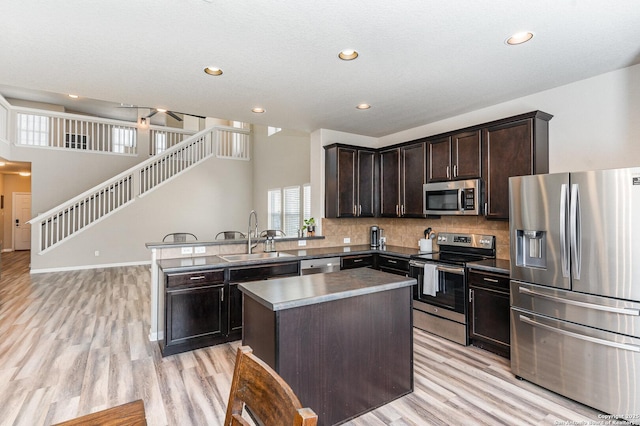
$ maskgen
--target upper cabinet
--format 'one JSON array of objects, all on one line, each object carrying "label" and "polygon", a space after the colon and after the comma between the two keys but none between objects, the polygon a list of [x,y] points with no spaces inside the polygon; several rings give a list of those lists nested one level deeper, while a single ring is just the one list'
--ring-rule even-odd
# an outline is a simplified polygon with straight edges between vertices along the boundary
[{"label": "upper cabinet", "polygon": [[548,173],[548,123],[552,115],[539,111],[492,123],[483,129],[483,157],[482,178],[485,189],[485,205],[484,212],[486,217],[492,219],[509,219],[509,178],[515,176]]},{"label": "upper cabinet", "polygon": [[426,172],[426,155],[424,142],[417,142],[386,150],[380,151],[380,215],[384,217],[424,217],[423,208],[422,187],[425,182]]},{"label": "upper cabinet", "polygon": [[427,182],[435,182],[476,178],[480,177],[481,171],[481,149],[480,130],[474,130],[457,133],[450,136],[440,137],[435,138],[428,141],[428,165],[429,173]]},{"label": "upper cabinet", "polygon": [[356,217],[424,217],[423,198],[423,183],[428,182],[438,182],[480,178],[482,182],[482,214],[489,219],[509,219],[508,179],[513,176],[548,173],[548,122],[554,116],[540,111],[523,114],[377,150],[338,144],[326,146],[325,171],[325,213],[327,218]]},{"label": "upper cabinet", "polygon": [[376,215],[377,195],[377,155],[375,150],[335,144],[325,147],[325,216],[329,218],[356,217],[372,217]]}]

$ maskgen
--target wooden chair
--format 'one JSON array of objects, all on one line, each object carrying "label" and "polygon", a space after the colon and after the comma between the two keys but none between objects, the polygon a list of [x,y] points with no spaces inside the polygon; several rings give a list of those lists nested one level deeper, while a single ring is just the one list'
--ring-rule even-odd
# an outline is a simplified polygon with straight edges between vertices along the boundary
[{"label": "wooden chair", "polygon": [[310,408],[302,408],[300,401],[286,382],[270,367],[252,353],[252,349],[248,345],[238,348],[234,372],[224,426],[250,425],[242,416],[243,409],[246,405],[251,417],[260,425],[280,425],[313,426],[317,425],[317,416]]},{"label": "wooden chair", "polygon": [[273,237],[282,236],[282,237],[286,236],[285,232],[281,230],[265,230],[261,232],[260,237]]}]

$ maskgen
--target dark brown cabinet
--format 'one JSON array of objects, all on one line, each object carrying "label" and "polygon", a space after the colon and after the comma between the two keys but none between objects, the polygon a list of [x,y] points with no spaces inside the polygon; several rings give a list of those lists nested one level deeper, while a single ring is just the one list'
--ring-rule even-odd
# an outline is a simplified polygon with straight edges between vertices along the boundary
[{"label": "dark brown cabinet", "polygon": [[225,339],[227,330],[225,297],[224,270],[216,271],[202,271],[180,274],[170,274],[166,276],[164,338],[162,344],[162,351],[164,356],[215,344]]},{"label": "dark brown cabinet", "polygon": [[440,137],[429,140],[427,144],[428,148],[428,167],[429,171],[428,182],[433,182],[468,179],[480,177],[481,171],[481,152],[480,130],[459,132],[450,136]]},{"label": "dark brown cabinet", "polygon": [[404,276],[408,276],[409,272],[409,259],[390,255],[386,254],[377,254],[377,269],[386,272]]},{"label": "dark brown cabinet", "polygon": [[384,217],[424,217],[423,206],[422,189],[426,176],[426,155],[424,142],[418,142],[387,150],[380,151],[380,177],[381,181],[380,210],[380,215]]},{"label": "dark brown cabinet", "polygon": [[257,266],[231,267],[198,271],[191,271],[187,273],[170,273],[165,276],[165,331],[161,349],[164,356],[235,340],[242,338],[242,295],[237,283],[274,278],[299,275],[299,261],[291,261]]},{"label": "dark brown cabinet", "polygon": [[506,357],[510,357],[510,305],[509,276],[500,274],[470,270],[468,274],[469,290],[469,339],[471,344]]},{"label": "dark brown cabinet", "polygon": [[484,153],[482,178],[484,182],[485,192],[485,205],[484,212],[486,217],[492,219],[509,219],[509,204],[508,187],[509,177],[535,174],[548,173],[548,122],[553,116],[540,111],[530,113],[515,117],[490,125],[483,130],[483,149]]},{"label": "dark brown cabinet", "polygon": [[377,196],[376,177],[377,168],[376,159],[376,150],[338,145],[325,146],[325,215],[332,218],[351,217],[375,217]]},{"label": "dark brown cabinet", "polygon": [[341,259],[341,270],[358,268],[365,267],[374,267],[374,255],[370,254],[366,254],[364,255],[357,255],[343,256]]}]

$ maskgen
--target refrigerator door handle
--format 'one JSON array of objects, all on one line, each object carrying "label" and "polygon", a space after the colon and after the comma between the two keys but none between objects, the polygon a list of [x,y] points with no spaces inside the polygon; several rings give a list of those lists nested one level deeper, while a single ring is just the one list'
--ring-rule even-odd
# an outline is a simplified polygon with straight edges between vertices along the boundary
[{"label": "refrigerator door handle", "polygon": [[570,226],[571,246],[571,250],[573,254],[573,279],[580,279],[581,265],[581,235],[580,212],[580,207],[579,184],[572,184],[571,190],[570,213]]},{"label": "refrigerator door handle", "polygon": [[635,316],[640,316],[640,310],[631,308],[612,307],[586,302],[578,301],[552,295],[540,293],[529,289],[525,287],[519,287],[518,293],[522,294],[526,294],[533,297],[538,297],[569,305],[612,313]]},{"label": "refrigerator door handle", "polygon": [[587,341],[598,344],[640,353],[640,346],[615,342],[603,339],[593,337],[573,332],[560,329],[555,327],[540,323],[521,314],[519,316],[519,320],[532,326],[540,328],[578,339]]},{"label": "refrigerator door handle", "polygon": [[568,191],[568,184],[561,184],[560,205],[560,246],[562,270],[562,276],[568,278],[570,271],[569,267],[570,261],[570,250],[568,250],[567,229],[567,223],[568,201],[569,196]]}]

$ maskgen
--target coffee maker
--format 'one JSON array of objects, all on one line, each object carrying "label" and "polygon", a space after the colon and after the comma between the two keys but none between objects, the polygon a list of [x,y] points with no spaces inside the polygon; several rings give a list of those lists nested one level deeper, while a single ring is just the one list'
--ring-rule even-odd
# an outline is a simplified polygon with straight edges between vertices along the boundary
[{"label": "coffee maker", "polygon": [[379,247],[380,243],[381,232],[382,230],[377,226],[371,226],[370,229],[370,246],[373,247]]}]

